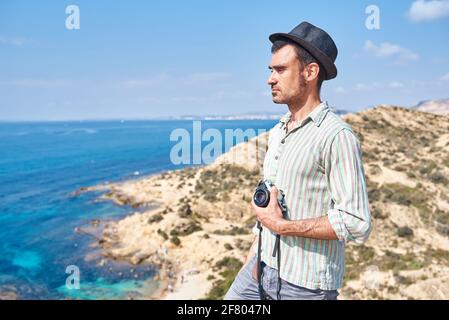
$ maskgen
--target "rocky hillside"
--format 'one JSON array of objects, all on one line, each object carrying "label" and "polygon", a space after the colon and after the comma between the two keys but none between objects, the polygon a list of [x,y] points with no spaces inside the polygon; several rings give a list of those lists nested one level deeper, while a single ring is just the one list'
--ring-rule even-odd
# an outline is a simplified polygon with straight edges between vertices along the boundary
[{"label": "rocky hillside", "polygon": [[[349,114],[344,117],[357,133],[362,144],[364,165],[367,178],[374,228],[370,238],[363,246],[349,244],[347,248],[345,286],[341,291],[341,299],[449,299],[449,117],[391,106],[380,106],[355,114]],[[141,209],[137,212],[107,227],[100,242],[106,257],[128,260],[135,264],[146,262],[160,266],[161,288],[152,298],[182,299],[221,298],[242,264],[253,237],[249,230],[255,222],[249,206],[251,194],[260,176],[260,169],[266,148],[266,134],[233,148],[210,166],[190,168],[119,184],[96,187],[89,190],[102,188],[108,190],[104,197],[115,200],[118,204],[130,204]]]},{"label": "rocky hillside", "polygon": [[412,298],[449,299],[449,124],[449,117],[389,106],[381,106],[358,114],[348,115],[346,119],[358,134],[362,144],[364,165],[368,181],[369,195],[374,223],[373,234],[364,246],[349,246],[347,253],[347,271],[346,286],[343,290],[343,295],[347,298]]}]

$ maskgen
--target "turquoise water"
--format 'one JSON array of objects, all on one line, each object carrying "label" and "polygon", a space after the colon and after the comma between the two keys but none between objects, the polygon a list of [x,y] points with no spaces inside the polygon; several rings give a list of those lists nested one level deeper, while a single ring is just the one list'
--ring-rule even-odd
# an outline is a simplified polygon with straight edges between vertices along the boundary
[{"label": "turquoise water", "polygon": [[[173,129],[182,128],[192,132],[192,121],[112,121],[106,122],[4,123],[0,123],[0,257],[0,292],[14,292],[20,299],[122,299],[146,296],[153,285],[151,281],[156,271],[150,265],[131,266],[123,262],[108,261],[100,266],[101,256],[93,238],[73,231],[78,227],[90,227],[93,219],[108,220],[118,219],[132,212],[131,208],[116,206],[110,202],[94,201],[100,193],[84,193],[75,197],[74,192],[81,187],[99,184],[108,181],[118,181],[134,178],[133,173],[137,171],[143,176],[171,169],[181,168],[186,165],[173,165],[170,160],[170,150],[176,142],[171,142],[169,138]],[[226,129],[270,129],[275,121],[202,121],[202,129],[214,128],[222,132]],[[65,271],[68,265],[77,265],[80,270],[80,289],[68,289],[65,285],[68,275]]]}]

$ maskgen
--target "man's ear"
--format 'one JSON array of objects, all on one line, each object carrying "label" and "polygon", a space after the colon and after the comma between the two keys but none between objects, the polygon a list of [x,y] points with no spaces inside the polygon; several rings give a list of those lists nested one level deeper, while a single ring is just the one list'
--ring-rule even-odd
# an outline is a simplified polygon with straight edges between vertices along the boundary
[{"label": "man's ear", "polygon": [[306,71],[306,80],[308,81],[312,81],[318,78],[319,72],[320,72],[320,68],[318,64],[316,63],[311,63],[307,66]]}]

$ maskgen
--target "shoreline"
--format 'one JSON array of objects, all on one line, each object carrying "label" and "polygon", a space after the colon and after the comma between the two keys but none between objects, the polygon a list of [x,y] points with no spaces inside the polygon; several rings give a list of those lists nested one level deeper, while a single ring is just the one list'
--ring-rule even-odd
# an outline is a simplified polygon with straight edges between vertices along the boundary
[{"label": "shoreline", "polygon": [[[248,154],[255,154],[255,148],[264,148],[264,143],[253,139],[248,143],[242,143],[235,146],[227,153],[220,156],[210,165],[196,166],[162,172],[114,183],[106,183],[80,189],[78,193],[102,191],[97,200],[108,200],[119,206],[130,206],[135,211],[120,219],[109,222],[103,232],[100,242],[103,256],[115,260],[125,260],[134,265],[147,263],[155,267],[157,274],[154,279],[158,284],[156,291],[147,298],[152,299],[204,299],[211,289],[221,284],[223,267],[220,262],[232,259],[243,262],[254,237],[251,231],[254,221],[249,205],[242,209],[242,199],[248,202],[259,179],[261,162],[259,158],[252,159],[253,166],[248,166]],[[218,188],[215,194],[210,194],[210,187],[202,187],[216,180],[233,181],[242,176],[246,177],[244,185],[238,186]]]}]

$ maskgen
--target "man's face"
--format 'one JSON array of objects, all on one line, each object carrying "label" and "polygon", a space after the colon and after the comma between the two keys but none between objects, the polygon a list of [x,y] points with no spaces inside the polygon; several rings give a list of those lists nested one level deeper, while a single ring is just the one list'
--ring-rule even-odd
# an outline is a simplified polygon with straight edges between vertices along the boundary
[{"label": "man's face", "polygon": [[269,68],[271,70],[271,74],[267,81],[268,85],[270,85],[272,90],[272,98],[274,103],[283,104],[288,104],[297,100],[306,94],[306,88],[307,84],[303,73],[303,69],[292,45],[286,45],[273,54]]}]

